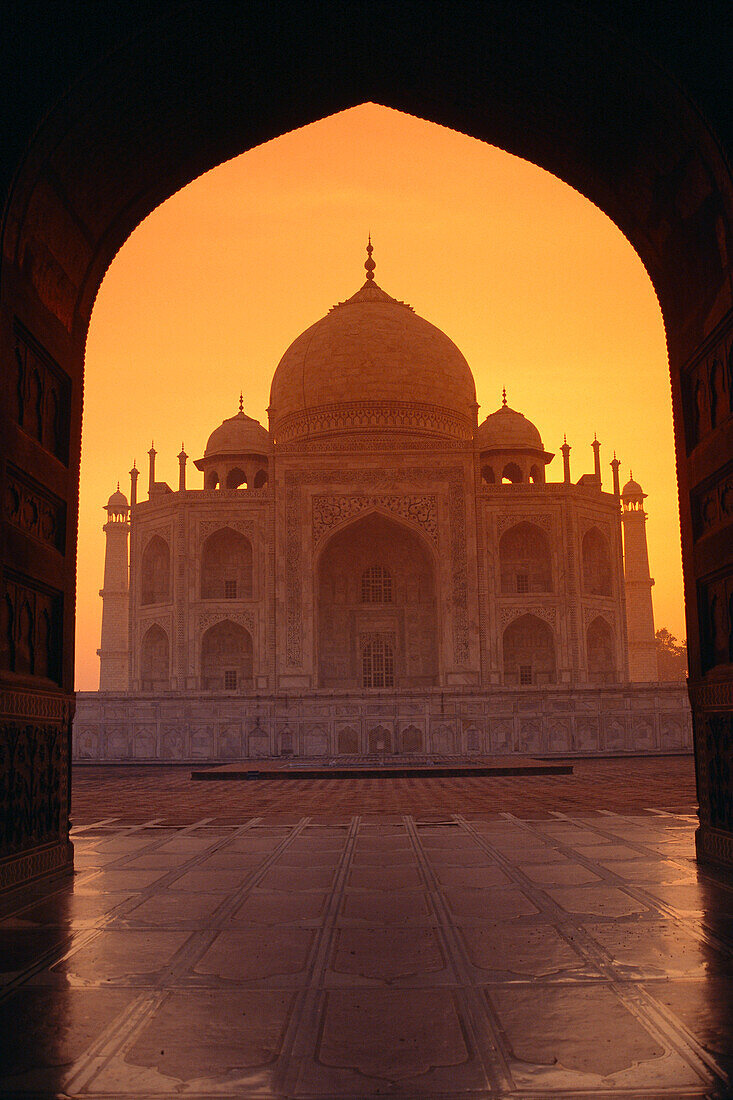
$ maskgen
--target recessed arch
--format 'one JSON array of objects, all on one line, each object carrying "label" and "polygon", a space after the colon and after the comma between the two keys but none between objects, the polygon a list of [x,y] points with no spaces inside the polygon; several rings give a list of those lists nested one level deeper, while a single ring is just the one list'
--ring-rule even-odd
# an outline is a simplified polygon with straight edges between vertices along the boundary
[{"label": "recessed arch", "polygon": [[238,467],[234,467],[227,473],[226,480],[226,489],[233,490],[248,486],[248,477],[244,470]]},{"label": "recessed arch", "polygon": [[502,471],[502,482],[506,482],[518,484],[523,482],[524,478],[522,470],[518,463],[513,461],[506,464]]},{"label": "recessed arch", "polygon": [[552,685],[556,682],[556,658],[554,633],[550,624],[532,614],[525,614],[513,620],[504,631],[502,640],[504,684],[523,687]]},{"label": "recessed arch", "polygon": [[161,535],[154,535],[147,543],[143,551],[141,566],[141,604],[148,605],[164,603],[170,600],[170,549],[167,541]]},{"label": "recessed arch", "polygon": [[616,667],[615,644],[613,631],[609,623],[601,616],[596,616],[588,625],[586,632],[586,649],[589,683],[614,683],[618,679]]},{"label": "recessed arch", "polygon": [[596,527],[591,527],[584,535],[582,541],[582,563],[584,591],[590,595],[612,597],[613,585],[610,546],[607,536]]},{"label": "recessed arch", "polygon": [[439,602],[437,596],[437,570],[433,552],[425,538],[402,520],[377,510],[343,523],[322,545],[315,567],[318,679],[320,687],[362,688],[431,686],[437,683],[439,672]]},{"label": "recessed arch", "polygon": [[230,620],[225,619],[208,628],[202,636],[200,652],[201,688],[205,691],[237,691],[250,690],[253,685],[253,646],[251,634],[241,625]]},{"label": "recessed arch", "polygon": [[549,538],[545,531],[535,523],[521,522],[510,527],[502,534],[499,543],[501,591],[506,594],[513,593],[547,593],[553,591],[552,558]]},{"label": "recessed arch", "polygon": [[170,649],[168,636],[164,629],[158,624],[153,624],[144,634],[140,650],[140,678],[141,690],[149,692],[167,690],[170,685]]},{"label": "recessed arch", "polygon": [[203,545],[201,559],[201,599],[244,599],[251,598],[253,590],[253,550],[251,541],[243,534],[227,526],[218,529],[208,536]]}]

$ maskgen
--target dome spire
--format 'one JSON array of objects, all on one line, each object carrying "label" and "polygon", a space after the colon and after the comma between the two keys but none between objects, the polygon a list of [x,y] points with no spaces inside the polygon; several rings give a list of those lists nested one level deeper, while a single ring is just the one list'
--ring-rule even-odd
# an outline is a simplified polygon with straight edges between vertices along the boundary
[{"label": "dome spire", "polygon": [[240,390],[239,405],[239,413],[243,415],[243,391]]},{"label": "dome spire", "polygon": [[368,243],[366,247],[367,255],[367,259],[365,262],[364,266],[366,270],[366,278],[368,282],[372,282],[374,279],[374,272],[376,265],[375,261],[372,258],[373,246],[371,242],[371,237],[369,232],[368,239]]},{"label": "dome spire", "polygon": [[507,402],[506,387],[503,387],[502,394],[502,407],[507,407]]}]

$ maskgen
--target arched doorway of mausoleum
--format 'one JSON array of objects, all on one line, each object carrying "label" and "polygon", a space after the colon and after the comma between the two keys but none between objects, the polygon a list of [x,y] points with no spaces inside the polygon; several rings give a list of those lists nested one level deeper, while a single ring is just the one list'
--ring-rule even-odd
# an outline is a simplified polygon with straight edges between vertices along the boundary
[{"label": "arched doorway of mausoleum", "polygon": [[316,584],[318,686],[354,690],[416,688],[437,685],[439,672],[437,587],[434,561],[422,538],[402,523],[376,513],[355,521],[333,535],[319,557]]}]

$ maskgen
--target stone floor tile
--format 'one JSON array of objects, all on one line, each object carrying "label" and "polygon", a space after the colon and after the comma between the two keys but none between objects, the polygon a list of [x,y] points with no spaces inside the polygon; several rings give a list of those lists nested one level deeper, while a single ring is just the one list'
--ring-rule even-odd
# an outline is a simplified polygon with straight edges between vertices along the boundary
[{"label": "stone floor tile", "polygon": [[88,887],[75,890],[63,889],[23,910],[13,920],[31,924],[52,925],[75,929],[94,927],[111,912],[125,903],[135,895],[131,892],[115,893],[103,892],[101,888],[93,890]]},{"label": "stone floor tile", "polygon": [[568,912],[576,914],[619,917],[648,912],[648,907],[619,888],[602,885],[591,885],[586,887],[547,887],[546,892],[555,902]]},{"label": "stone floor tile", "polygon": [[487,995],[496,1012],[514,1060],[511,1069],[517,1083],[534,1082],[535,1087],[575,1087],[607,1084],[610,1077],[629,1071],[641,1064],[661,1060],[666,1048],[651,1036],[636,1017],[621,1002],[609,987],[599,984],[581,984],[573,986],[518,986],[490,987]]},{"label": "stone floor tile", "polygon": [[608,953],[626,978],[673,977],[706,973],[709,968],[716,968],[733,976],[733,964],[675,921],[650,914],[637,920],[617,922],[586,922],[584,926],[589,935]]},{"label": "stone floor tile", "polygon": [[254,888],[231,917],[231,923],[237,925],[255,924],[265,926],[284,924],[319,922],[323,915],[328,896],[327,892],[305,891],[290,893],[281,891],[261,890]]},{"label": "stone floor tile", "polygon": [[290,991],[217,990],[211,991],[176,991],[169,994],[160,1008],[153,1013],[130,1046],[108,1063],[92,1084],[95,1091],[118,1097],[124,1087],[132,1095],[164,1093],[175,1096],[188,1088],[210,1096],[213,1092],[242,1098],[252,1091],[259,1097],[271,1095],[272,1071],[280,1050],[293,1002],[293,995]]},{"label": "stone floor tile", "polygon": [[373,925],[425,924],[433,920],[427,894],[423,891],[410,891],[404,890],[394,893],[386,891],[358,891],[348,890],[342,906],[341,921],[356,921]]},{"label": "stone floor tile", "polygon": [[332,991],[325,996],[316,1065],[302,1075],[302,1089],[333,1096],[372,1095],[376,1092],[419,1097],[451,1087],[458,1096],[464,1089],[486,1084],[469,1048],[456,997],[451,991],[370,989],[357,991]]},{"label": "stone floor tile", "polygon": [[648,984],[645,988],[655,1000],[678,1020],[682,1022],[730,1077],[731,1081],[730,1091],[720,1092],[721,1097],[733,1095],[733,1045],[731,1038],[733,1015],[733,984],[729,973],[716,973],[711,971],[702,979],[685,978],[669,982]]},{"label": "stone floor tile", "polygon": [[222,894],[188,893],[183,903],[180,895],[173,892],[156,893],[131,908],[127,907],[124,915],[114,918],[110,924],[111,928],[119,925],[132,926],[156,926],[193,928],[206,927],[213,913],[222,903]]},{"label": "stone floor tile", "polygon": [[476,889],[485,887],[511,884],[511,878],[495,864],[487,863],[479,866],[457,867],[446,864],[441,864],[433,868],[440,884],[447,888],[472,888]]},{"label": "stone floor tile", "polygon": [[255,868],[245,865],[226,868],[216,868],[208,869],[204,866],[197,867],[185,872],[169,884],[165,889],[175,892],[217,892],[228,893],[232,892],[242,885],[253,873]]},{"label": "stone floor tile", "polygon": [[193,973],[197,975],[211,975],[225,982],[250,982],[265,979],[278,979],[284,976],[300,975],[305,982],[305,971],[314,941],[314,932],[306,929],[277,927],[263,933],[261,929],[230,930],[219,933],[207,951],[194,966]]},{"label": "stone floor tile", "polygon": [[258,884],[263,888],[275,890],[297,891],[302,890],[327,890],[333,882],[335,871],[334,867],[315,866],[311,865],[308,856],[304,855],[302,866],[298,867],[290,865],[281,866],[277,863],[269,868],[259,880]]},{"label": "stone floor tile", "polygon": [[407,978],[423,977],[445,969],[447,965],[435,930],[427,927],[406,929],[392,928],[347,928],[338,929],[333,957],[330,968],[336,975],[352,975],[364,979],[390,983]]},{"label": "stone floor tile", "polygon": [[23,986],[0,1003],[0,1095],[6,1096],[15,1091],[29,1097],[61,1093],[72,1066],[113,1020],[137,995],[135,991],[118,989],[47,989]]},{"label": "stone floor tile", "polygon": [[[515,977],[535,977],[540,978],[559,977],[600,976],[597,970],[587,964],[581,954],[572,947],[550,923],[523,923],[487,922],[479,924],[464,923],[460,927],[460,935],[465,944],[472,965],[479,970],[489,972],[494,980],[511,980]],[[481,980],[487,980],[488,975],[484,974]]]},{"label": "stone floor tile", "polygon": [[155,974],[167,965],[188,938],[188,933],[181,931],[116,929],[102,929],[92,940],[34,979],[39,984],[96,985],[138,983],[142,981],[152,981]]},{"label": "stone floor tile", "polygon": [[602,882],[602,877],[580,864],[568,861],[563,863],[542,863],[534,864],[522,863],[521,868],[522,873],[539,885],[553,885],[557,886],[580,885]]},{"label": "stone floor tile", "polygon": [[481,890],[455,888],[447,889],[443,892],[458,925],[480,921],[514,920],[518,918],[537,915],[539,910],[518,887],[492,887]]},{"label": "stone floor tile", "polygon": [[604,864],[601,860],[598,866],[605,866],[615,874],[631,882],[641,884],[654,883],[667,884],[697,882],[697,874],[695,870],[689,870],[674,862],[662,859],[652,860],[641,858],[630,861],[615,861]]},{"label": "stone floor tile", "polygon": [[348,887],[372,890],[386,890],[419,889],[423,887],[424,883],[417,866],[398,864],[400,865],[382,867],[367,865],[354,866],[349,874]]}]

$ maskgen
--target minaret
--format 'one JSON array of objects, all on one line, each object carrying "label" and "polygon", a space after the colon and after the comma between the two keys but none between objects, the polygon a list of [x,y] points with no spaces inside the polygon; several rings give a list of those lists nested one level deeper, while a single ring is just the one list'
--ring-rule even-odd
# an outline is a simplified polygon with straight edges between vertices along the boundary
[{"label": "minaret", "polygon": [[566,435],[564,435],[564,441],[562,447],[560,448],[563,456],[564,480],[565,484],[571,484],[570,455],[571,448],[567,441]]},{"label": "minaret", "polygon": [[98,653],[100,660],[100,691],[127,691],[129,683],[128,598],[128,539],[130,530],[128,501],[120,490],[118,482],[117,492],[113,493],[105,507],[108,519],[103,528],[106,536],[104,587],[100,592],[103,602],[101,644]]},{"label": "minaret", "polygon": [[650,576],[646,534],[646,516],[643,503],[646,496],[632,475],[622,491],[622,519],[624,538],[624,560],[629,670],[630,681],[639,682],[657,682],[658,670],[651,591],[654,581]]},{"label": "minaret", "polygon": [[178,456],[179,468],[179,492],[184,492],[186,489],[186,464],[188,456],[185,452],[183,442],[181,450]]},{"label": "minaret", "polygon": [[600,443],[595,434],[593,443],[591,444],[594,454],[594,475],[597,480],[598,488],[601,489],[602,485],[601,476],[600,453]]}]

